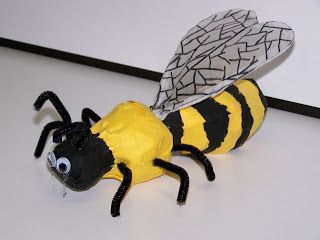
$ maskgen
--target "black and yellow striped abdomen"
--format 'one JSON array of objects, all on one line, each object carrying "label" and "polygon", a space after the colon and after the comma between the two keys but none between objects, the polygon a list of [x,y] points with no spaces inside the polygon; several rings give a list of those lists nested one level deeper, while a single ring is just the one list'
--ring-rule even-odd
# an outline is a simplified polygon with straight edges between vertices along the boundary
[{"label": "black and yellow striped abdomen", "polygon": [[206,153],[224,153],[240,146],[256,131],[263,121],[267,105],[265,97],[254,80],[238,80],[218,95],[212,98],[209,98],[201,102],[176,112],[169,114],[164,121],[173,135],[174,144],[182,143],[194,145]]}]

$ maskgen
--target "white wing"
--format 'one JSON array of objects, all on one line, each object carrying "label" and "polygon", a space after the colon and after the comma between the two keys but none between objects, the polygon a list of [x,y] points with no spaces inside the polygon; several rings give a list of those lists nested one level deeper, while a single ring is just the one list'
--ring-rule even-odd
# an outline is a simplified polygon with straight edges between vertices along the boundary
[{"label": "white wing", "polygon": [[162,77],[160,84],[160,88],[153,106],[153,110],[160,118],[164,118],[168,113],[181,109],[203,100],[209,97],[217,94],[236,80],[243,77],[268,61],[286,50],[293,43],[294,34],[291,28],[282,23],[276,22],[270,22],[258,24],[254,12],[247,10],[242,10],[236,9],[225,12],[216,14],[202,21],[195,27],[190,30],[180,43],[176,52],[169,64]]}]

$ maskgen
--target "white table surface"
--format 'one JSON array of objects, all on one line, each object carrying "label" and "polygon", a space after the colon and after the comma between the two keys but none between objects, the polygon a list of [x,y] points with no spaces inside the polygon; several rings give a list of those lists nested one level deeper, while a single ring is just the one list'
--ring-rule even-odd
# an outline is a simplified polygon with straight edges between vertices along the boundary
[{"label": "white table surface", "polygon": [[[0,235],[1,239],[134,239],[307,239],[320,239],[320,150],[319,146],[320,120],[273,109],[269,109],[264,123],[260,130],[241,148],[225,155],[210,155],[217,177],[213,183],[208,182],[201,168],[187,157],[175,156],[173,162],[182,166],[188,171],[191,185],[186,205],[180,207],[175,203],[179,184],[176,179],[166,176],[131,188],[121,206],[121,216],[113,219],[110,214],[110,206],[113,196],[120,183],[114,180],[102,180],[90,190],[83,192],[73,192],[69,189],[65,198],[59,196],[60,187],[50,174],[46,166],[46,153],[39,159],[34,159],[33,152],[43,126],[48,122],[59,117],[50,104],[46,104],[41,114],[34,112],[32,108],[33,101],[44,90],[53,90],[59,95],[74,120],[79,120],[82,107],[90,107],[103,116],[120,102],[128,100],[137,100],[148,104],[152,104],[158,83],[124,75],[52,59],[0,47],[0,57],[1,161]],[[53,148],[51,137],[46,146],[44,153]]]}]

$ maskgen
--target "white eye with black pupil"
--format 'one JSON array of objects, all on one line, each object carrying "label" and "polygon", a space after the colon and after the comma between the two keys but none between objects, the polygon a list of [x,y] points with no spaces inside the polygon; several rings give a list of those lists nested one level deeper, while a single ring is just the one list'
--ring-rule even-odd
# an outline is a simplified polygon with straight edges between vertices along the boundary
[{"label": "white eye with black pupil", "polygon": [[61,173],[65,174],[69,172],[71,168],[71,166],[70,162],[67,158],[63,157],[62,157],[57,160],[56,165],[55,167],[58,172]]}]

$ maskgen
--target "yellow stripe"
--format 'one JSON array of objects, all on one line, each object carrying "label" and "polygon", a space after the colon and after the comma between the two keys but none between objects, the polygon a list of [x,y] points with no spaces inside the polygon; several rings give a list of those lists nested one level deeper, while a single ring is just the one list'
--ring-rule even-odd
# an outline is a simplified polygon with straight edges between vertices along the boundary
[{"label": "yellow stripe", "polygon": [[184,109],[180,110],[181,117],[183,124],[183,135],[181,139],[181,143],[185,144],[189,144],[195,146],[201,150],[203,150],[207,148],[209,143],[204,127],[205,120],[202,116],[196,109],[192,107],[189,107]]},{"label": "yellow stripe", "polygon": [[222,142],[220,147],[211,152],[215,154],[220,153],[225,153],[233,149],[236,143],[242,132],[242,125],[241,127],[242,119],[242,112],[240,103],[230,94],[229,93],[224,91],[225,92],[223,92],[217,96],[213,97],[214,100],[222,105],[226,106],[229,113],[229,119],[228,132],[223,142]]},{"label": "yellow stripe", "polygon": [[250,131],[249,137],[258,129],[262,122],[264,118],[265,109],[259,95],[259,91],[256,86],[249,81],[243,80],[239,80],[234,83],[234,84],[244,96],[248,105],[250,108],[251,114],[254,120],[253,123],[252,127]]}]

